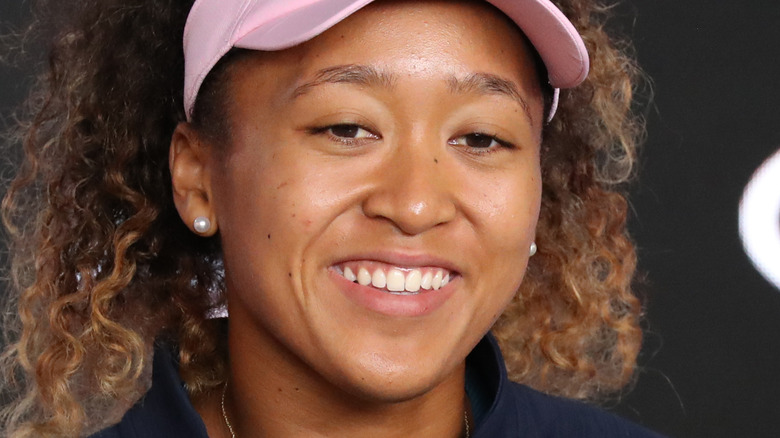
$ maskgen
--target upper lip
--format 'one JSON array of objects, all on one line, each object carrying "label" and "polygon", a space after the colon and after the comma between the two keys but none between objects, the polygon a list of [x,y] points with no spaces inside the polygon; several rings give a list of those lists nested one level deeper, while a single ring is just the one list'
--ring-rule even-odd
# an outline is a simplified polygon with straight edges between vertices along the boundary
[{"label": "upper lip", "polygon": [[392,251],[385,250],[381,251],[374,251],[354,253],[341,258],[333,264],[334,266],[348,262],[363,261],[373,261],[383,263],[401,268],[422,268],[426,267],[441,268],[448,270],[452,274],[460,274],[461,270],[453,261],[427,253],[403,251]]}]

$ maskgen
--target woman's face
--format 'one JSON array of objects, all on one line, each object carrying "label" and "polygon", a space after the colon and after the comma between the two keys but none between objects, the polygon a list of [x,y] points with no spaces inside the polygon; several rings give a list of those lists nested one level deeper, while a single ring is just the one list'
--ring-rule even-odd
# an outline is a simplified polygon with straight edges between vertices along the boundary
[{"label": "woman's face", "polygon": [[254,54],[235,63],[229,76],[228,119],[231,132],[230,145],[214,147],[210,165],[211,202],[223,243],[230,317],[231,358],[237,348],[265,367],[307,369],[309,373],[353,394],[380,400],[401,400],[427,392],[457,374],[467,354],[493,324],[517,290],[525,270],[539,210],[541,188],[539,154],[543,112],[539,80],[527,44],[509,21],[484,3],[424,2],[382,2],[368,7],[308,43],[280,52]]}]

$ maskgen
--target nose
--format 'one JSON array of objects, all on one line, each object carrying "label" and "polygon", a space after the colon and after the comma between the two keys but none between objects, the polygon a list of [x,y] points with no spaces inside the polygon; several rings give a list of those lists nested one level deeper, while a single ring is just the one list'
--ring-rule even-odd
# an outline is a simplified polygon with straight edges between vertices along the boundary
[{"label": "nose", "polygon": [[456,217],[457,209],[453,188],[452,175],[445,170],[446,165],[444,156],[445,152],[432,147],[426,147],[423,141],[413,142],[409,141],[404,146],[394,147],[381,167],[375,173],[375,183],[364,200],[362,207],[365,215],[371,218],[389,221],[396,229],[407,235],[417,235],[435,227],[448,223]]}]

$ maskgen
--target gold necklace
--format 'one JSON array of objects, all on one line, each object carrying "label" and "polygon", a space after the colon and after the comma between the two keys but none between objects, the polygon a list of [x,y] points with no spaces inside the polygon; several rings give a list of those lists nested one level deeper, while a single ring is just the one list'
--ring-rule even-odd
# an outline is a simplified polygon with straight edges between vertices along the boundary
[{"label": "gold necklace", "polygon": [[[223,387],[223,389],[221,396],[221,409],[223,418],[226,425],[231,435],[231,438],[236,438],[234,430],[228,418],[225,406],[225,398],[227,387],[227,381]],[[470,422],[468,417],[468,413],[467,409],[464,409],[465,438],[470,438]]]},{"label": "gold necklace", "polygon": [[227,387],[227,381],[223,387],[221,398],[221,409],[224,421],[230,432],[232,438],[236,438],[236,436],[232,426],[229,420],[226,412],[225,403],[225,398]]}]

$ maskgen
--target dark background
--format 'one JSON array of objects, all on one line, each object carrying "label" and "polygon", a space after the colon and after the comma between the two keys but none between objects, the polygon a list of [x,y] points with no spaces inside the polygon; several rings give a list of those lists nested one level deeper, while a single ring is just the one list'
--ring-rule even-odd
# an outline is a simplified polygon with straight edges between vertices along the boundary
[{"label": "dark background", "polygon": [[[743,251],[738,232],[738,209],[740,197],[753,172],[780,147],[780,3],[776,0],[729,1],[697,0],[626,0],[617,7],[613,27],[634,41],[639,62],[653,82],[653,101],[643,108],[648,120],[648,139],[641,155],[639,182],[633,186],[631,229],[639,249],[640,269],[644,278],[637,286],[646,303],[646,341],[640,360],[641,370],[635,389],[607,408],[659,431],[678,437],[780,437],[780,291],[757,273]],[[29,79],[24,69],[0,64],[0,111],[4,116],[24,96]],[[20,0],[0,0],[0,22],[23,23],[27,4]]]},{"label": "dark background", "polygon": [[618,10],[623,31],[634,40],[640,64],[654,82],[655,98],[648,112],[648,139],[641,157],[640,180],[633,192],[634,217],[630,226],[639,248],[640,267],[648,279],[639,287],[647,297],[647,338],[640,362],[644,368],[635,390],[616,409],[622,414],[671,435],[683,437],[780,437],[780,291],[758,274],[743,251],[738,232],[738,206],[743,191],[753,172],[780,147],[780,2],[773,0],[708,1],[704,0],[637,0],[624,3]]}]

